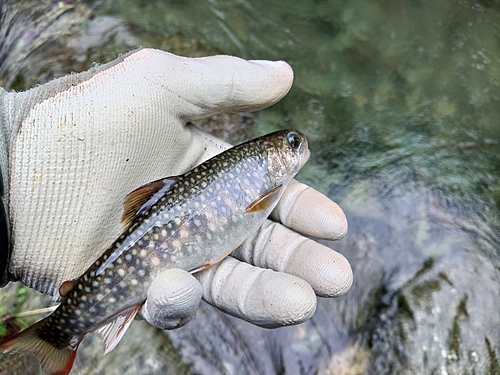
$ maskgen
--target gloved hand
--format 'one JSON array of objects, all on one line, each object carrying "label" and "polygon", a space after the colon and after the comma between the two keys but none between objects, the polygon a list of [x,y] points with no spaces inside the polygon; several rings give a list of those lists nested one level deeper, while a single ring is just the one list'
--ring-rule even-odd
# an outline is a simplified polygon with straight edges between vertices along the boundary
[{"label": "gloved hand", "polygon": [[[61,282],[80,276],[122,231],[120,220],[123,200],[127,194],[144,183],[171,175],[178,175],[230,146],[187,123],[225,111],[244,111],[260,109],[275,103],[287,93],[293,81],[292,69],[285,62],[247,61],[227,56],[200,58],[186,58],[151,49],[142,49],[120,57],[114,61],[79,74],[73,74],[21,93],[8,93],[0,88],[0,162],[4,183],[4,203],[8,212],[12,252],[9,265],[9,277],[41,291],[56,295]],[[195,312],[201,298],[229,313],[259,325],[269,327],[297,323],[308,319],[315,310],[317,295],[334,297],[346,293],[352,282],[352,270],[343,256],[292,231],[288,227],[309,236],[333,240],[343,237],[348,229],[343,211],[326,197],[303,184],[295,182],[290,185],[272,216],[281,224],[269,221],[230,257],[209,269],[193,276],[183,270],[166,270],[149,287],[148,298],[141,311],[144,318],[159,328],[174,328],[186,323]]]}]

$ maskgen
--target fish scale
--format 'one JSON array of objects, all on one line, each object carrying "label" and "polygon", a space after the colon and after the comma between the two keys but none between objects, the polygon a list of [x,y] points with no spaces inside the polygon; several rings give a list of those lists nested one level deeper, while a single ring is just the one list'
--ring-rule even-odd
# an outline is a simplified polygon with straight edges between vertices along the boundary
[{"label": "fish scale", "polygon": [[137,189],[126,197],[123,219],[126,228],[122,235],[77,279],[63,283],[60,289],[63,300],[54,313],[0,345],[0,352],[21,353],[38,356],[46,372],[53,374],[67,374],[71,369],[78,345],[88,331],[99,334],[106,342],[106,353],[113,349],[120,340],[137,311],[146,299],[149,286],[162,270],[178,268],[195,273],[221,260],[243,242],[245,238],[262,224],[276,204],[286,186],[309,158],[306,138],[297,131],[286,130],[270,134],[234,147],[210,159],[182,175],[155,181]]}]

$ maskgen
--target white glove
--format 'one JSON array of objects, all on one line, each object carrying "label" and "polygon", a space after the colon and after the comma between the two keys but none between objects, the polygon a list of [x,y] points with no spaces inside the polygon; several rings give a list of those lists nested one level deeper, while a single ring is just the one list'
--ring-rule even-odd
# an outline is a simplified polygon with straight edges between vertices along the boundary
[{"label": "white glove", "polygon": [[[195,127],[185,124],[225,111],[244,111],[260,109],[279,101],[290,89],[293,79],[292,69],[285,62],[247,61],[228,56],[216,56],[204,58],[186,58],[151,49],[142,49],[123,56],[112,62],[79,74],[73,74],[21,93],[8,93],[0,88],[0,162],[4,183],[4,203],[8,212],[12,253],[9,265],[9,277],[41,291],[56,295],[61,282],[81,275],[122,231],[120,220],[123,200],[128,193],[147,182],[186,171],[230,146]],[[201,296],[224,311],[263,326],[276,326],[301,322],[313,315],[316,304],[315,293],[322,296],[337,296],[347,292],[352,282],[352,272],[345,258],[326,247],[290,231],[285,225],[306,235],[327,239],[340,239],[347,231],[346,218],[339,207],[321,194],[296,181],[288,188],[272,216],[284,225],[269,222],[236,252],[234,256],[250,264],[230,258],[194,277],[183,270],[167,270],[151,285],[142,314],[150,323],[161,328],[174,328],[187,322],[196,310]],[[278,271],[264,270],[253,265]]]}]

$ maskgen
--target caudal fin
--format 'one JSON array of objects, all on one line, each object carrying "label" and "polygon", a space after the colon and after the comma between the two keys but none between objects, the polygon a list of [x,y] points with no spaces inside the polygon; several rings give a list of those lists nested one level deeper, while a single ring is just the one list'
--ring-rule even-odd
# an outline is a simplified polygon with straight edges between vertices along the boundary
[{"label": "caudal fin", "polygon": [[25,330],[17,334],[0,344],[0,352],[8,354],[18,354],[35,356],[40,361],[45,372],[51,375],[67,375],[70,371],[76,356],[77,346],[73,349],[65,348],[59,348],[54,346],[49,342],[41,339],[38,335],[37,328],[41,322],[34,324]]}]

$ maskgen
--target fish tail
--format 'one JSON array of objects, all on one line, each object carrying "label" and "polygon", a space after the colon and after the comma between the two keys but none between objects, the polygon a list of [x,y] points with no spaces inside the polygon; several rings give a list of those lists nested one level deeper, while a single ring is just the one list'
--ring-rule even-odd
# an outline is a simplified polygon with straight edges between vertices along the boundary
[{"label": "fish tail", "polygon": [[38,326],[44,321],[40,321],[21,332],[8,339],[0,345],[0,353],[29,355],[34,356],[40,361],[45,372],[51,375],[67,375],[71,369],[76,356],[78,345],[73,349],[66,347],[58,347],[39,337],[38,332]]}]

